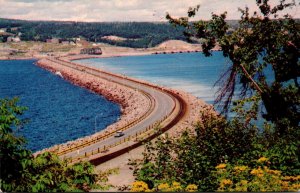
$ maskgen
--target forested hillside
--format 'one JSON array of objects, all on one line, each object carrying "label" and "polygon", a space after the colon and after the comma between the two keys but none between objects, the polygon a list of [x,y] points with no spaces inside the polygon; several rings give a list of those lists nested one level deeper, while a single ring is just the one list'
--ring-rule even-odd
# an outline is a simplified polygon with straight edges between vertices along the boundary
[{"label": "forested hillside", "polygon": [[[103,42],[121,46],[134,47],[152,47],[164,41],[172,39],[183,40],[185,39],[183,32],[183,28],[179,27],[175,28],[167,22],[154,23],[146,22],[106,22],[96,23],[74,22],[41,21],[28,21],[22,20],[0,19],[0,28],[6,28],[8,32],[16,34],[16,33],[21,32],[21,39],[24,40],[45,41],[49,38],[59,38],[67,40],[71,38],[82,37],[91,42]],[[118,36],[124,38],[122,41],[116,41],[102,38],[109,35]]]}]

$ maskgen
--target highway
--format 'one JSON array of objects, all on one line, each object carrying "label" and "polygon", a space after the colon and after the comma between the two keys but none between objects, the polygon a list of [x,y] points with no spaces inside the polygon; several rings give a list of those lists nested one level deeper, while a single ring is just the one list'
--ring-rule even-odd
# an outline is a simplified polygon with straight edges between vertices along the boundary
[{"label": "highway", "polygon": [[92,76],[96,76],[128,87],[128,89],[133,89],[137,92],[142,92],[143,94],[148,96],[149,100],[151,100],[152,107],[148,109],[151,110],[147,116],[136,124],[122,132],[126,135],[121,137],[117,137],[111,136],[107,138],[77,149],[76,149],[59,156],[66,158],[84,157],[87,153],[99,150],[109,146],[115,144],[119,141],[128,137],[129,136],[136,136],[138,132],[144,131],[148,127],[153,127],[153,125],[164,117],[166,117],[171,114],[175,107],[176,102],[176,98],[161,89],[142,83],[136,81],[123,76],[116,75],[99,70],[72,62],[66,61],[56,58],[49,58],[50,61],[72,68],[76,70],[90,74]]}]

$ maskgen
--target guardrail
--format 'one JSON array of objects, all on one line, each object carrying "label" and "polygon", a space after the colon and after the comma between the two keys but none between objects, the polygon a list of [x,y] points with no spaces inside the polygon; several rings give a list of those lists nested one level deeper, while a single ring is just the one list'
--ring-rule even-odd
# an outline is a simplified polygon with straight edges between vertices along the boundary
[{"label": "guardrail", "polygon": [[[91,151],[88,151],[84,153],[84,155],[77,156],[73,157],[71,157],[71,162],[76,162],[85,158],[87,158],[93,155],[95,155],[101,153],[105,153],[110,150],[109,149],[117,146],[126,142],[128,142],[132,139],[135,139],[135,142],[138,142],[148,138],[149,137],[150,137],[153,132],[155,132],[156,131],[152,129],[158,128],[160,124],[161,123],[167,119],[173,113],[176,108],[176,104],[172,109],[170,113],[160,120],[142,130],[138,131],[133,135],[130,135],[124,138],[123,138],[116,142],[107,146],[103,146],[102,148],[98,147],[98,148]],[[144,134],[146,134],[145,138],[139,138]],[[157,131],[158,134],[161,131]],[[154,131],[152,132],[147,132],[149,131]],[[172,99],[174,100],[173,96]]]},{"label": "guardrail", "polygon": [[[168,124],[161,128],[158,132],[154,132],[153,134],[149,133],[144,137],[146,138],[141,138],[128,146],[118,150],[113,151],[108,154],[105,154],[108,151],[109,151],[108,146],[100,148],[99,149],[99,153],[104,153],[104,154],[104,155],[96,157],[92,157],[92,158],[88,160],[94,165],[98,165],[123,154],[141,145],[146,141],[152,140],[153,139],[162,133],[173,127],[175,125],[180,121],[181,117],[183,117],[186,111],[187,105],[185,101],[178,95],[175,95],[169,91],[165,91],[167,92],[174,97],[178,101],[179,107],[178,106],[179,111],[176,115],[174,119],[171,120]],[[71,162],[74,163],[80,161],[80,160],[89,158],[89,157],[98,153],[98,149],[97,149],[93,151],[85,154],[81,156],[78,156],[71,158]],[[123,139],[121,139],[121,140],[112,145],[111,146],[110,148],[114,147],[120,144],[121,144]],[[130,138],[126,140],[124,140],[125,142],[129,141],[132,137],[133,136],[127,138]],[[145,131],[142,133],[146,133]],[[164,116],[167,117],[169,116]]]},{"label": "guardrail", "polygon": [[[72,162],[76,162],[77,161],[85,158],[89,158],[90,156],[109,151],[109,149],[117,146],[126,142],[128,142],[134,138],[135,138],[134,144],[121,149],[111,153],[91,160],[93,162],[98,162],[96,163],[102,162],[108,159],[108,157],[113,157],[119,155],[132,148],[134,148],[140,145],[142,141],[152,139],[160,133],[165,131],[170,128],[174,125],[179,121],[181,116],[183,116],[185,111],[186,105],[183,99],[177,95],[165,89],[164,93],[169,95],[173,100],[175,105],[172,109],[170,113],[160,120],[140,131],[136,132],[134,135],[130,135],[124,138],[123,138],[116,142],[107,146],[99,147],[91,151],[85,152],[84,155],[76,156],[71,158]],[[163,90],[163,89],[151,84],[145,82],[141,83],[131,78],[117,75],[97,69],[80,65],[75,63],[59,59],[55,59],[59,61],[49,59],[50,61],[58,63],[64,65],[77,70],[84,71],[87,73],[97,76],[92,72],[94,71],[117,77],[120,78],[127,79],[131,81],[146,85],[155,89],[159,90]],[[175,99],[179,100],[180,110],[173,120],[158,132],[156,132],[153,129],[152,132],[147,132],[158,126],[162,122],[166,120],[174,111],[176,107],[176,103]],[[90,141],[90,142],[83,144],[79,146],[73,147],[60,154],[62,155],[72,151],[77,150],[85,146],[95,143],[95,141]],[[111,137],[117,130],[110,133]],[[141,137],[144,133],[145,138]],[[117,131],[123,130],[122,128]],[[129,87],[126,84],[125,86]],[[67,65],[64,63],[68,63]],[[130,125],[129,127],[134,125]],[[107,138],[101,138],[106,139]]]},{"label": "guardrail", "polygon": [[[150,102],[150,103],[147,108],[149,109],[142,115],[142,116],[130,123],[126,125],[125,126],[115,130],[115,131],[108,133],[103,136],[100,136],[95,139],[90,140],[92,141],[87,141],[73,147],[68,148],[68,149],[57,152],[55,153],[60,156],[70,152],[75,151],[82,148],[90,145],[108,138],[109,137],[113,136],[116,131],[124,131],[130,127],[131,127],[137,124],[147,117],[147,116],[153,112],[154,108],[154,101],[156,100],[147,93],[141,90],[137,90],[138,91],[146,97]],[[78,68],[74,68],[73,66],[63,64],[60,62],[64,62],[66,61],[58,61],[51,59],[47,59],[53,62],[58,63],[61,65],[67,66],[74,69],[79,70]],[[124,84],[115,82],[115,83],[120,84],[122,85],[130,88],[136,90],[135,88],[132,87]],[[87,72],[88,73],[93,75],[95,76],[97,75]],[[102,79],[106,79],[106,80],[108,79],[104,78]],[[114,82],[110,80],[108,81]],[[70,63],[71,62],[66,62],[68,63]],[[73,63],[70,64],[73,65]]]}]

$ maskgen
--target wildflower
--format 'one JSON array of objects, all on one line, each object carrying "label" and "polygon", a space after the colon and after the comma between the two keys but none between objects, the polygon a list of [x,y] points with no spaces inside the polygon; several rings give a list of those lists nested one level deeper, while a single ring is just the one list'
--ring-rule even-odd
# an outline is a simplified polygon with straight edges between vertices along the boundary
[{"label": "wildflower", "polygon": [[171,184],[174,186],[180,186],[182,185],[178,182],[175,181]]},{"label": "wildflower", "polygon": [[234,167],[234,170],[238,172],[241,172],[246,170],[249,168],[246,166],[238,166]]},{"label": "wildflower", "polygon": [[220,165],[216,166],[216,169],[222,169],[226,168],[226,164],[218,164]]},{"label": "wildflower", "polygon": [[263,170],[260,168],[256,169],[253,169],[250,173],[250,174],[260,177],[262,177],[264,174]]},{"label": "wildflower", "polygon": [[293,184],[292,187],[294,190],[299,190],[300,188],[300,183],[298,184]]},{"label": "wildflower", "polygon": [[178,182],[174,181],[172,184],[172,191],[179,191],[183,188],[181,188],[181,184]]},{"label": "wildflower", "polygon": [[289,188],[289,183],[285,181],[281,181],[280,184],[281,182],[281,186],[283,190],[288,190]]},{"label": "wildflower", "polygon": [[229,179],[223,179],[220,184],[225,186],[226,185],[231,185],[234,183]]},{"label": "wildflower", "polygon": [[266,170],[266,172],[270,174],[277,175],[279,176],[281,173],[281,171],[277,170]]},{"label": "wildflower", "polygon": [[193,184],[189,184],[185,189],[185,191],[190,192],[196,192],[198,188],[197,185]]},{"label": "wildflower", "polygon": [[141,192],[148,191],[149,189],[147,183],[146,183],[142,181],[135,181],[132,185],[131,192]]},{"label": "wildflower", "polygon": [[158,190],[168,190],[170,188],[168,184],[167,183],[163,183],[158,185]]},{"label": "wildflower", "polygon": [[284,175],[283,180],[292,181],[296,181],[300,180],[300,175],[296,176],[285,176]]},{"label": "wildflower", "polygon": [[257,161],[261,163],[268,161],[268,158],[264,157],[262,157],[257,160]]}]

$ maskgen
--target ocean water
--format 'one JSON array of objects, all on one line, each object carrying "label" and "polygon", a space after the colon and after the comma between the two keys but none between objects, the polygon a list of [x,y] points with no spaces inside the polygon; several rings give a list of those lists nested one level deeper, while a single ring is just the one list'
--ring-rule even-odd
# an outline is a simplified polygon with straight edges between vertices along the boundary
[{"label": "ocean water", "polygon": [[19,105],[26,106],[29,108],[22,117],[30,121],[22,128],[18,128],[15,132],[19,135],[24,136],[28,142],[27,147],[33,151],[35,151],[82,137],[89,135],[101,130],[115,122],[120,116],[120,106],[107,100],[103,97],[84,89],[74,85],[51,73],[34,65],[35,60],[16,60],[12,61],[4,60],[0,60],[0,98],[11,98],[16,96],[20,98]]},{"label": "ocean water", "polygon": [[121,74],[149,81],[156,84],[186,91],[201,99],[202,99],[208,103],[212,104],[216,96],[216,93],[218,89],[218,85],[214,86],[215,83],[218,79],[227,69],[230,63],[228,59],[224,58],[221,52],[214,52],[212,57],[206,57],[201,53],[189,53],[167,54],[123,57],[105,58],[99,58],[76,60],[77,63],[79,63],[100,68],[104,70]]},{"label": "ocean water", "polygon": [[[201,53],[187,53],[167,54],[123,57],[105,58],[99,58],[76,60],[77,63],[95,67],[108,71],[148,81],[156,84],[181,90],[188,92],[210,104],[214,104],[214,101],[218,95],[217,90],[222,86],[222,82],[215,85],[216,81],[227,71],[231,64],[231,61],[223,56],[222,52],[216,50],[211,57],[206,57]],[[274,75],[269,64],[264,72],[267,78],[267,81],[270,85],[274,79]],[[252,122],[260,126],[263,124],[263,119],[260,115],[257,121]],[[222,108],[222,104],[219,104],[214,107],[217,111],[221,112]],[[228,117],[230,119],[235,116],[235,112],[229,112]],[[237,82],[236,94],[239,92],[241,85]],[[233,99],[237,99],[239,95],[234,95]]]}]

